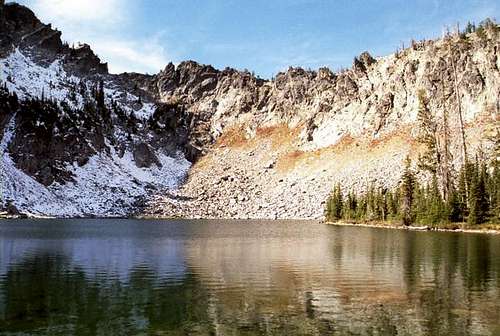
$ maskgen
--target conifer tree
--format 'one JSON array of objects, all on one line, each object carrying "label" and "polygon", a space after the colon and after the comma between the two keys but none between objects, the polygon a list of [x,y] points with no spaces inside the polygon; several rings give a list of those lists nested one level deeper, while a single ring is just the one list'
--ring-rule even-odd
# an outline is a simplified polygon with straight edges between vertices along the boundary
[{"label": "conifer tree", "polygon": [[327,212],[326,216],[328,220],[333,221],[337,221],[341,219],[342,217],[343,202],[341,189],[340,184],[337,184],[334,189],[327,203]]},{"label": "conifer tree", "polygon": [[465,203],[462,203],[460,199],[460,194],[458,190],[451,184],[450,194],[446,204],[447,220],[450,222],[462,222],[464,219],[464,209]]},{"label": "conifer tree", "polygon": [[414,198],[415,178],[413,171],[411,169],[411,160],[407,157],[405,165],[405,169],[402,177],[401,190],[401,213],[403,224],[407,226],[413,224],[413,215],[412,211]]},{"label": "conifer tree", "polygon": [[377,205],[379,217],[378,219],[383,221],[387,221],[388,211],[386,194],[385,190],[381,189],[380,188],[377,194]]},{"label": "conifer tree", "polygon": [[366,220],[367,207],[366,194],[363,194],[359,196],[357,200],[356,213],[356,218],[362,220]]},{"label": "conifer tree", "polygon": [[429,185],[428,191],[426,196],[428,204],[428,213],[427,220],[428,224],[437,224],[443,221],[445,217],[445,207],[439,191],[437,179],[436,175],[433,175],[432,181],[430,187]]},{"label": "conifer tree", "polygon": [[96,90],[95,95],[97,107],[101,109],[105,108],[105,101],[104,84],[102,80],[100,80],[98,84],[98,86]]},{"label": "conifer tree", "polygon": [[492,221],[496,223],[500,223],[500,131],[498,128],[494,137],[493,135],[492,141],[494,146],[493,151],[491,162],[491,176],[489,180],[490,190],[490,196]]},{"label": "conifer tree", "polygon": [[357,198],[357,197],[354,191],[351,191],[347,196],[347,198],[343,205],[342,218],[348,220],[352,220],[356,218]]},{"label": "conifer tree", "polygon": [[486,221],[488,210],[488,204],[487,199],[485,182],[486,178],[486,169],[481,166],[476,160],[473,171],[470,187],[469,200],[469,207],[470,209],[468,217],[468,223],[472,225],[484,223]]},{"label": "conifer tree", "polygon": [[500,169],[500,165],[496,159],[493,164],[492,178],[491,176],[490,182],[492,186],[491,197],[491,210],[493,217],[493,221],[500,224]]},{"label": "conifer tree", "polygon": [[457,190],[459,206],[461,210],[463,215],[463,220],[467,214],[468,208],[468,196],[467,189],[468,179],[467,168],[468,164],[466,164],[461,167],[459,174],[458,183],[458,190]]},{"label": "conifer tree", "polygon": [[388,215],[387,215],[389,219],[397,219],[399,214],[399,200],[398,193],[396,192],[394,193],[390,191],[388,191],[386,200],[387,204],[387,209]]},{"label": "conifer tree", "polygon": [[440,163],[441,157],[438,146],[437,131],[437,125],[431,112],[428,106],[429,101],[424,91],[420,90],[418,93],[419,107],[417,116],[419,124],[420,132],[418,139],[418,141],[426,146],[425,152],[419,157],[418,164],[418,168],[431,173],[432,174],[436,174]]}]

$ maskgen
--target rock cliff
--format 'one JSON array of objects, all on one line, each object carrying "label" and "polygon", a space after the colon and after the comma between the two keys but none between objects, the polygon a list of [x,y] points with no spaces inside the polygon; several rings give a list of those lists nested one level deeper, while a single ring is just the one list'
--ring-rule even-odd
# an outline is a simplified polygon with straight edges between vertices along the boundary
[{"label": "rock cliff", "polygon": [[447,115],[453,166],[456,172],[463,161],[463,127],[469,156],[489,151],[489,138],[499,130],[500,67],[498,26],[490,23],[479,32],[466,34],[451,34],[434,41],[413,42],[410,47],[385,57],[374,58],[366,52],[355,58],[351,69],[335,73],[325,68],[313,72],[293,67],[269,81],[260,80],[247,73],[228,69],[221,71],[191,62],[182,63],[176,68],[171,64],[155,77],[156,96],[160,101],[181,103],[192,118],[191,127],[197,144],[205,154],[190,171],[188,180],[177,193],[157,197],[149,203],[147,214],[155,216],[172,216],[262,218],[317,218],[322,216],[324,201],[335,182],[359,191],[373,185],[384,188],[393,188],[398,184],[406,155],[416,159],[422,148],[416,140],[418,135],[417,115],[419,107],[418,93],[423,92],[429,99],[428,106],[439,125]]},{"label": "rock cliff", "polygon": [[[320,218],[323,213],[323,204],[335,181],[358,191],[372,184],[389,189],[398,183],[405,156],[417,157],[421,148],[417,141],[418,94],[423,91],[429,99],[429,107],[438,122],[447,115],[454,168],[463,162],[463,128],[469,154],[488,151],[489,137],[499,127],[500,82],[499,27],[490,21],[479,31],[465,34],[450,34],[438,40],[413,42],[410,47],[385,57],[372,57],[367,51],[356,57],[351,68],[336,73],[324,67],[314,72],[292,67],[270,80],[260,79],[248,72],[228,68],[221,70],[191,61],[167,65],[164,70],[153,76],[137,74],[110,75],[106,67],[87,45],[70,47],[61,42],[59,32],[40,22],[28,8],[16,4],[0,5],[0,54],[5,91],[17,93],[21,106],[11,106],[6,92],[0,122],[3,129],[2,154],[13,173],[3,175],[10,187],[8,196],[24,210],[56,215],[58,210],[49,211],[24,195],[33,183],[40,183],[57,206],[56,197],[76,193],[100,199],[97,211],[87,202],[73,194],[66,202],[82,204],[80,214],[107,215],[110,210],[101,204],[113,199],[115,213],[130,214],[138,199],[144,201],[140,215],[158,217],[300,218]],[[92,169],[116,164],[123,173],[112,189],[100,180],[113,176],[113,169]],[[29,99],[50,97],[42,109],[30,105]],[[26,185],[26,189],[12,187],[21,174]],[[160,180],[165,176],[176,176],[165,183]],[[134,192],[127,190],[131,186],[138,186]],[[128,207],[119,205],[125,198]]]}]

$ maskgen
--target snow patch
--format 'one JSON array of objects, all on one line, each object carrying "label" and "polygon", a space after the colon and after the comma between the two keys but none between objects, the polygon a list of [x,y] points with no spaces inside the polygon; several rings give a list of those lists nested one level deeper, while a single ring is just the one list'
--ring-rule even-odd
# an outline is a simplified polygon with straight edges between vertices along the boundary
[{"label": "snow patch", "polygon": [[72,94],[72,90],[80,83],[80,79],[72,75],[68,75],[64,69],[60,60],[55,61],[47,67],[43,67],[36,64],[27,57],[21,53],[19,49],[17,49],[7,57],[0,60],[0,77],[7,84],[7,89],[11,92],[15,92],[21,100],[25,99],[45,96],[45,98],[55,100],[59,102],[65,101],[74,108],[81,108],[83,105],[83,98],[79,95],[75,95],[76,101],[70,98]]},{"label": "snow patch", "polygon": [[80,168],[76,163],[67,167],[75,176],[75,181],[64,184],[54,183],[49,188],[53,193],[66,200],[74,206],[73,213],[68,213],[69,216],[81,215],[114,216],[126,216],[134,207],[134,203],[141,197],[151,192],[167,189],[177,188],[184,179],[191,164],[180,153],[174,158],[162,153],[157,155],[162,167],[154,166],[147,168],[138,168],[135,164],[132,153],[126,151],[121,159],[111,147],[111,153],[100,153],[93,156],[89,159],[88,163]]},{"label": "snow patch", "polygon": [[102,153],[92,156],[86,164],[80,167],[75,164],[67,167],[74,175],[74,182],[63,184],[55,183],[47,187],[41,184],[17,168],[7,151],[7,147],[14,134],[15,125],[12,117],[4,134],[0,147],[2,158],[1,176],[4,205],[6,200],[14,200],[19,210],[37,215],[44,215],[60,217],[83,216],[126,216],[134,207],[134,203],[141,197],[155,191],[177,188],[184,179],[191,164],[180,152],[176,157],[171,157],[163,153],[157,154],[161,167],[155,165],[149,168],[138,168],[135,164],[132,153],[127,152],[120,158],[111,147],[110,154]]}]

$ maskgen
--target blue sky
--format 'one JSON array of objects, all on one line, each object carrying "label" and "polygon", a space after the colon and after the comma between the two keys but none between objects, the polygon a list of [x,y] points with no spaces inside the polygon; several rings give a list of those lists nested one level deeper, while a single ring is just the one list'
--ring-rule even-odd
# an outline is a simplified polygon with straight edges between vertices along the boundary
[{"label": "blue sky", "polygon": [[220,68],[228,66],[240,69],[248,69],[265,78],[269,78],[290,66],[300,66],[313,69],[326,65],[334,70],[351,66],[353,57],[367,49],[374,56],[387,55],[412,39],[431,38],[440,36],[446,26],[453,27],[458,21],[463,25],[469,20],[477,22],[487,17],[500,18],[500,5],[495,0],[418,0],[414,1],[392,0],[238,0],[18,0],[32,8],[45,23],[52,22],[55,27],[63,31],[63,38],[71,43],[79,41],[89,43],[101,58],[108,62],[112,72],[133,71],[156,73],[170,61],[177,63],[184,60],[193,60]]}]

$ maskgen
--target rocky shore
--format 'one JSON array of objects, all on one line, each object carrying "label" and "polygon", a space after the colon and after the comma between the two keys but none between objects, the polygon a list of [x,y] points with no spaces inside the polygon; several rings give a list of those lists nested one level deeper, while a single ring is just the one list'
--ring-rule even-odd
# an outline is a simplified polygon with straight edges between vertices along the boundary
[{"label": "rocky shore", "polygon": [[487,224],[480,225],[473,227],[458,223],[455,225],[451,225],[448,227],[437,227],[423,226],[419,227],[411,226],[406,226],[401,224],[387,223],[363,223],[345,222],[341,221],[339,222],[325,222],[325,224],[339,226],[344,226],[365,227],[370,228],[393,229],[401,230],[418,231],[452,232],[463,233],[471,233],[496,234],[500,234],[500,228],[492,228]]}]

